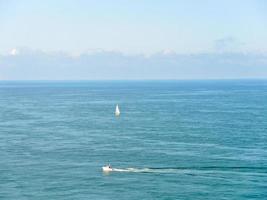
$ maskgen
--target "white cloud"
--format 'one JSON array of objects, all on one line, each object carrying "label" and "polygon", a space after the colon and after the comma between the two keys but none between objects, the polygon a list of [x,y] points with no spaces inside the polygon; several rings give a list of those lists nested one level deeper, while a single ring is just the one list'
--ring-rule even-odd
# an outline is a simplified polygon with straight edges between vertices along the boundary
[{"label": "white cloud", "polygon": [[9,54],[13,56],[20,54],[19,53],[18,49],[14,48],[10,51],[10,53]]},{"label": "white cloud", "polygon": [[172,55],[176,54],[174,50],[170,49],[164,49],[162,52],[163,55]]}]

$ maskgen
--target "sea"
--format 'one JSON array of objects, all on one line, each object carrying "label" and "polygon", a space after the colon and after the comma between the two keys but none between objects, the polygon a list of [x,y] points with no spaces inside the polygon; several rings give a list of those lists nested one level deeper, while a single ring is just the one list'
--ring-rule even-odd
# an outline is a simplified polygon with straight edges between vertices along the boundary
[{"label": "sea", "polygon": [[[169,200],[173,199],[190,200],[236,200],[267,199],[267,80],[182,80],[156,81],[141,80],[137,81],[0,81],[0,199],[21,200],[72,200],[76,199],[109,200],[156,200]],[[109,164],[115,170],[106,174],[101,167]],[[115,108],[118,103],[121,113],[119,117],[115,117]]]}]

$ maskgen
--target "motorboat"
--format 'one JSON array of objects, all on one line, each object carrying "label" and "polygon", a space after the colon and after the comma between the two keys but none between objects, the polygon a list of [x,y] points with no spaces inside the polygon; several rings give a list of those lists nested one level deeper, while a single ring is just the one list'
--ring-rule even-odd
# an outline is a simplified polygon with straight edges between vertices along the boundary
[{"label": "motorboat", "polygon": [[103,166],[102,169],[104,172],[109,172],[113,171],[112,167],[109,165],[105,166]]}]

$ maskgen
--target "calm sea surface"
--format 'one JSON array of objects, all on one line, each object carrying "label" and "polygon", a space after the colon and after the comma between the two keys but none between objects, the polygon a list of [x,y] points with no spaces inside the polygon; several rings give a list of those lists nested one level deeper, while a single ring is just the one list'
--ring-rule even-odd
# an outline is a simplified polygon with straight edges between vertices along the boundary
[{"label": "calm sea surface", "polygon": [[[230,81],[110,81],[60,82],[0,82],[0,199],[30,199],[34,200],[69,199],[94,199],[98,200],[117,199],[184,199],[188,200],[203,199],[233,199],[237,200],[254,199],[267,199],[267,80],[252,80]],[[109,163],[118,171],[107,174],[102,172],[101,167]],[[121,116],[115,118],[114,114],[116,103],[120,106]]]}]

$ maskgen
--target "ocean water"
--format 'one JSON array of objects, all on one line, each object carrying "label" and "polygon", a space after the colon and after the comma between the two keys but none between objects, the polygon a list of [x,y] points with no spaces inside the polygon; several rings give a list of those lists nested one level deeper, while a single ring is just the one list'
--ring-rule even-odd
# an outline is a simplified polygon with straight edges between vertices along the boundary
[{"label": "ocean water", "polygon": [[[35,200],[52,199],[98,199],[102,200],[113,199],[134,199],[193,199],[233,199],[237,200],[254,199],[267,199],[267,80],[239,80],[213,81],[82,81],[78,82],[48,81],[4,81],[0,82],[0,199],[31,199]],[[108,174],[102,172],[101,167],[109,163],[117,170]],[[120,106],[121,116],[115,118],[114,114],[116,103]]]}]

